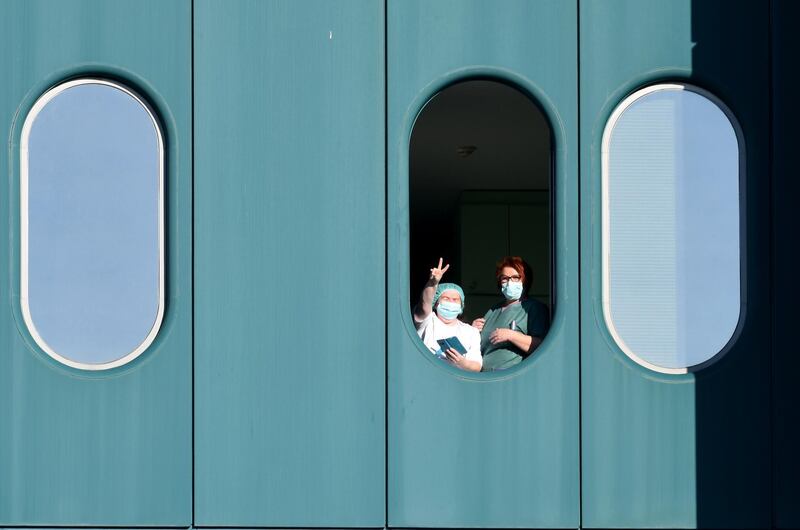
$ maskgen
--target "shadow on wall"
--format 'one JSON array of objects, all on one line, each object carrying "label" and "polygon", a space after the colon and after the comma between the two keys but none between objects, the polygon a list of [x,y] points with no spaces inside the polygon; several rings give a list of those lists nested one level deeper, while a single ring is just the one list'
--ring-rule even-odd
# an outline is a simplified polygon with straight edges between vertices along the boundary
[{"label": "shadow on wall", "polygon": [[800,14],[800,3],[795,0],[772,0],[772,70],[773,146],[772,189],[773,251],[772,255],[774,291],[772,300],[773,330],[772,352],[773,394],[773,525],[780,528],[800,528],[800,460],[797,449],[800,445],[800,393],[795,374],[800,373],[800,358],[794,352],[797,300],[800,296],[795,269],[799,259],[796,232],[796,201],[800,194],[800,185],[796,175],[796,158],[793,154],[800,141],[800,132],[797,126],[800,121],[800,107],[796,102],[796,88],[800,82],[797,58],[800,51],[800,35],[796,27]]},{"label": "shadow on wall", "polygon": [[721,360],[696,373],[696,407],[697,523],[700,528],[748,527],[759,528],[771,525],[770,348],[770,280],[769,239],[763,236],[769,229],[769,108],[770,88],[769,55],[769,2],[742,0],[693,0],[691,15],[692,39],[694,43],[692,58],[692,82],[711,91],[730,107],[743,129],[746,147],[746,177],[743,187],[745,231],[759,236],[742,238],[747,242],[743,264],[743,301],[744,323],[740,336]]}]

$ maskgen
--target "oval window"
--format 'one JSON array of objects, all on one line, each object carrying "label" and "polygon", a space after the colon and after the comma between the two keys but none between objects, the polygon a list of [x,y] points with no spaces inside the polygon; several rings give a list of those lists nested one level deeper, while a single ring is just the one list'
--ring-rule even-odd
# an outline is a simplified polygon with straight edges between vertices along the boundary
[{"label": "oval window", "polygon": [[[416,119],[410,139],[409,159],[410,281],[413,323],[425,350],[445,362],[467,371],[499,371],[512,368],[533,355],[548,331],[552,307],[552,223],[551,219],[552,135],[547,117],[529,96],[511,85],[490,79],[470,79],[448,86],[428,101]],[[502,342],[492,341],[495,330],[502,330],[509,339]],[[459,341],[448,355],[451,337]],[[441,271],[440,280],[434,281],[434,267]]]},{"label": "oval window", "polygon": [[705,364],[722,351],[733,335],[740,319],[740,142],[737,125],[727,107],[707,92],[687,85],[663,84],[640,90],[623,101],[610,118],[604,133],[602,156],[603,232],[603,303],[605,322],[618,345],[630,357],[647,368],[666,373],[682,373]]},{"label": "oval window", "polygon": [[133,360],[150,345],[158,331],[164,312],[163,203],[164,148],[161,132],[154,114],[142,99],[120,84],[98,79],[81,79],[68,82],[49,90],[36,102],[24,122],[21,139],[21,304],[24,321],[37,344],[54,359],[73,367],[92,370],[112,368]]}]

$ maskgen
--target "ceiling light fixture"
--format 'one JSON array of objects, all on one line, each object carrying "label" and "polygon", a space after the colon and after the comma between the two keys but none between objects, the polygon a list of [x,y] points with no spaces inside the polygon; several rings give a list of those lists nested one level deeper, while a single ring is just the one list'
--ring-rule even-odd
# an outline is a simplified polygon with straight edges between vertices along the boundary
[{"label": "ceiling light fixture", "polygon": [[468,157],[472,154],[477,150],[477,146],[471,145],[462,145],[457,148],[457,153],[460,157],[464,158]]}]

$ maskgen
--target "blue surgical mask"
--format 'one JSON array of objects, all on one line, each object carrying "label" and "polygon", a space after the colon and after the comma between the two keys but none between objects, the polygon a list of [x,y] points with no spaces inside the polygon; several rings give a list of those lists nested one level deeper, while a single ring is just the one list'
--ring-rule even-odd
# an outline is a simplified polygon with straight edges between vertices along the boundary
[{"label": "blue surgical mask", "polygon": [[520,280],[516,282],[510,281],[502,285],[501,289],[503,294],[507,300],[518,300],[521,296],[523,292],[523,284]]},{"label": "blue surgical mask", "polygon": [[461,306],[459,303],[446,301],[441,301],[437,306],[436,311],[438,316],[443,319],[447,320],[451,320],[457,317],[461,312]]}]

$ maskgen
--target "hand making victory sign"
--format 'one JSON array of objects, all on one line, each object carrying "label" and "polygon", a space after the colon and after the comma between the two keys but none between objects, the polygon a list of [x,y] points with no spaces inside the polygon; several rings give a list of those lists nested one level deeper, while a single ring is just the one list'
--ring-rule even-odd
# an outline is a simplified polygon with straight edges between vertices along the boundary
[{"label": "hand making victory sign", "polygon": [[430,269],[430,275],[428,280],[422,291],[420,300],[414,311],[415,317],[420,321],[427,317],[433,311],[433,301],[436,290],[444,274],[449,268],[449,264],[443,264],[443,258],[439,257],[438,265]]},{"label": "hand making victory sign", "polygon": [[443,263],[443,258],[440,257],[439,260],[438,265],[430,270],[431,273],[430,280],[435,280],[436,284],[438,284],[446,271],[449,269],[449,263],[442,267]]}]

